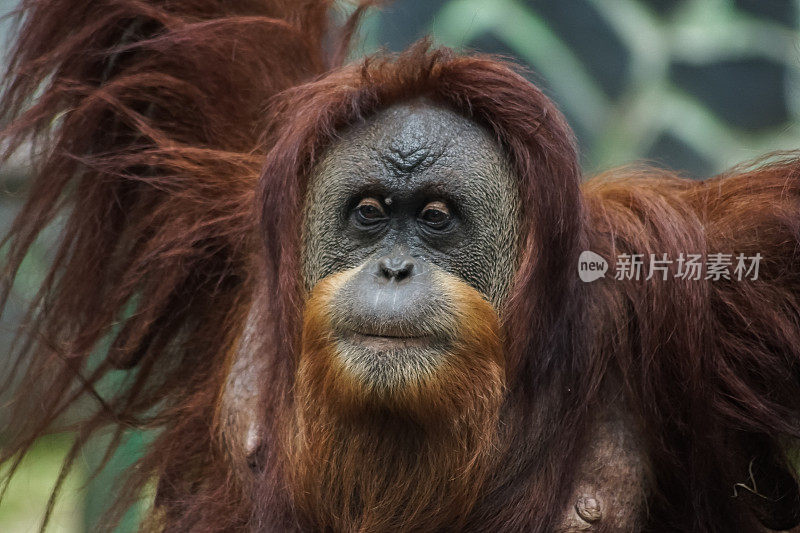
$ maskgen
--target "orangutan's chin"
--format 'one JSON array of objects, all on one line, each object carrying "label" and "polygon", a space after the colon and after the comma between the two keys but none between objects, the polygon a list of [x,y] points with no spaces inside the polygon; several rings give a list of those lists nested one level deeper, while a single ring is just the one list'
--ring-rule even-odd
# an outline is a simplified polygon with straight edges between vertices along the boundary
[{"label": "orangutan's chin", "polygon": [[493,307],[474,288],[437,271],[442,289],[440,311],[447,314],[436,319],[436,327],[422,335],[388,335],[378,327],[370,334],[342,331],[345,320],[335,314],[345,306],[335,306],[337,293],[353,274],[351,270],[322,280],[312,291],[306,306],[295,392],[296,401],[288,447],[290,490],[312,529],[390,531],[397,523],[412,531],[416,523],[429,525],[433,515],[442,527],[457,525],[466,509],[471,509],[496,456],[500,408],[504,390],[504,363],[499,322]]},{"label": "orangutan's chin", "polygon": [[368,407],[378,405],[398,409],[405,403],[407,408],[421,408],[426,418],[431,415],[430,408],[446,409],[451,415],[469,407],[475,398],[500,395],[504,379],[504,361],[498,317],[492,305],[477,291],[462,281],[433,266],[428,266],[429,287],[436,289],[425,294],[424,304],[378,321],[363,319],[358,308],[350,302],[377,301],[398,296],[389,290],[355,300],[351,294],[358,285],[361,269],[355,268],[323,279],[312,290],[306,306],[299,369],[298,387],[305,383],[316,390],[320,398],[333,398],[340,402],[353,402]]}]

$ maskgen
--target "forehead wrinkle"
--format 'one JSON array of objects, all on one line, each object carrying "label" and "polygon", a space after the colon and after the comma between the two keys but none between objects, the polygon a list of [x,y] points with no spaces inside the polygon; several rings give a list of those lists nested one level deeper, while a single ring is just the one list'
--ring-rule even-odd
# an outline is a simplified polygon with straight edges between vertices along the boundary
[{"label": "forehead wrinkle", "polygon": [[432,167],[443,154],[447,147],[440,149],[420,144],[410,149],[404,147],[390,146],[381,154],[380,158],[386,170],[393,175],[409,177],[413,173],[420,172]]},{"label": "forehead wrinkle", "polygon": [[405,189],[420,184],[436,182],[460,189],[467,176],[475,178],[493,177],[491,172],[484,177],[485,165],[502,167],[504,158],[489,132],[465,118],[449,110],[437,107],[406,104],[381,112],[363,123],[353,126],[342,134],[329,152],[341,177],[353,184],[370,187],[381,184],[390,189]]},{"label": "forehead wrinkle", "polygon": [[439,125],[418,121],[411,121],[417,123],[415,127],[402,127],[400,131],[394,134],[387,132],[376,144],[376,151],[379,159],[384,168],[391,176],[409,178],[411,174],[425,171],[435,165],[438,160],[448,151],[452,142],[450,131],[442,130]]}]

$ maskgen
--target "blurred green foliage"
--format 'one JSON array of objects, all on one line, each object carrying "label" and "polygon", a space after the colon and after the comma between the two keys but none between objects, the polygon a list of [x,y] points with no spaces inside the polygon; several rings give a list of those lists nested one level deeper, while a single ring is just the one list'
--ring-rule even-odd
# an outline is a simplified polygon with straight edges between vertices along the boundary
[{"label": "blurred green foliage", "polygon": [[[800,148],[800,34],[798,30],[799,0],[456,0],[399,0],[366,18],[358,55],[385,48],[398,51],[425,34],[432,34],[436,42],[453,47],[507,55],[531,70],[526,74],[560,105],[576,132],[585,168],[590,173],[646,157],[699,178],[773,150]],[[87,449],[64,484],[49,530],[60,532],[92,531],[112,496],[119,472],[135,458],[142,445],[142,435],[133,433],[111,463],[91,482],[87,478],[102,456],[102,438]],[[20,467],[0,508],[0,532],[36,531],[71,438],[57,434],[41,440]],[[45,238],[26,261],[8,311],[0,322],[0,357],[7,359],[10,332],[14,330],[24,303],[38,285],[51,248]],[[4,232],[21,201],[21,194],[0,194],[0,233]],[[0,181],[13,190],[23,185],[24,168],[14,162],[0,169]],[[128,515],[118,531],[135,531],[136,511]],[[0,0],[0,15],[11,9],[15,0]],[[0,38],[8,33],[8,21],[0,22]]]},{"label": "blurred green foliage", "polygon": [[433,35],[436,42],[457,48],[505,54],[531,69],[530,79],[541,86],[560,106],[578,135],[584,165],[590,173],[645,158],[701,178],[769,151],[800,148],[800,91],[800,36],[797,31],[798,2],[787,0],[572,0],[563,3],[540,0],[433,0],[426,2],[397,2],[369,20],[362,49],[369,52],[388,44],[389,49],[401,49],[424,33]]},{"label": "blurred green foliage", "polygon": [[[11,481],[0,507],[0,531],[11,533],[32,533],[38,531],[49,497],[60,471],[62,461],[72,443],[72,435],[59,434],[41,438],[22,463],[18,472]],[[83,524],[85,487],[85,458],[79,458],[75,467],[64,482],[61,495],[56,502],[48,530],[57,533],[67,533],[84,530]]]}]

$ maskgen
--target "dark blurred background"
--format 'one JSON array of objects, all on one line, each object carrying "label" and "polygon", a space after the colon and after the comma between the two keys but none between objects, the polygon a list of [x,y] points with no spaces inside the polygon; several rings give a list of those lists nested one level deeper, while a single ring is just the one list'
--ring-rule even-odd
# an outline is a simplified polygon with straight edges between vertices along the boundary
[{"label": "dark blurred background", "polygon": [[[636,160],[646,159],[700,179],[770,151],[800,148],[800,0],[400,0],[366,18],[357,55],[384,48],[398,51],[422,36],[430,33],[438,43],[458,48],[505,55],[528,67],[528,77],[558,103],[576,133],[587,175]],[[0,509],[0,532],[35,531],[71,436],[57,435],[41,441],[12,484]],[[134,435],[100,478],[86,483],[86,472],[97,459],[88,450],[66,484],[49,531],[91,531],[108,500],[116,473],[137,454],[142,436]],[[49,248],[45,238],[29,257],[6,316],[0,322],[0,357],[7,357],[10,335],[19,319],[19,309],[37,285]],[[0,234],[8,227],[24,191],[26,171],[23,163],[13,161],[0,170]],[[17,2],[0,0],[0,13],[8,13]],[[135,512],[119,530],[130,531],[136,527]],[[0,25],[0,37],[8,35],[8,21]],[[0,428],[3,416],[0,402]]]}]

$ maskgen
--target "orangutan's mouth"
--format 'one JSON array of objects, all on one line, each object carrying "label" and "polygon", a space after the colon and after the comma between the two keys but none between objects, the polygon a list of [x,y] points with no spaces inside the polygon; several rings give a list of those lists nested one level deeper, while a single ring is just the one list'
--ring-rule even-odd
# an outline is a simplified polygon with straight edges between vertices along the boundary
[{"label": "orangutan's mouth", "polygon": [[344,340],[348,341],[353,344],[379,351],[393,350],[400,348],[421,348],[430,347],[435,341],[435,337],[428,335],[414,336],[408,335],[374,334],[351,331],[344,335]]}]

